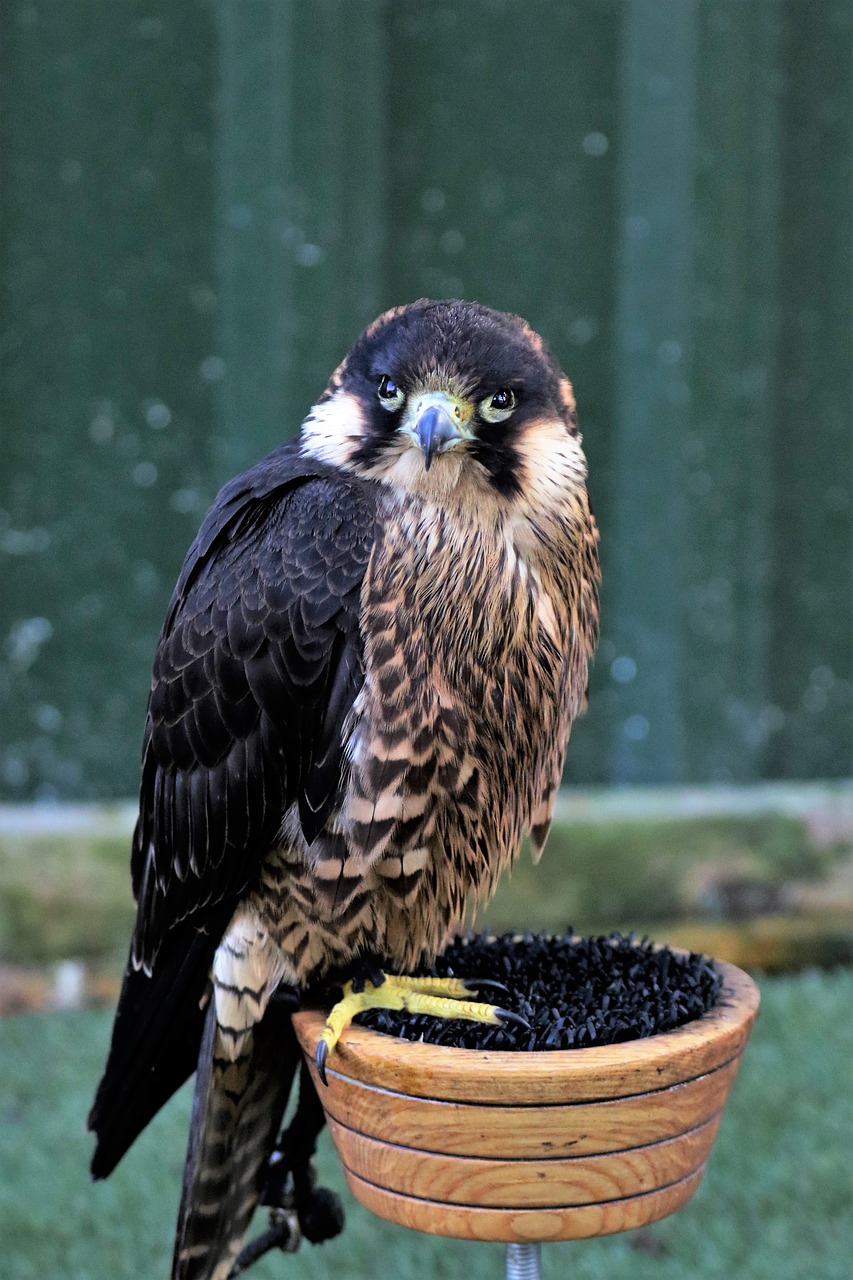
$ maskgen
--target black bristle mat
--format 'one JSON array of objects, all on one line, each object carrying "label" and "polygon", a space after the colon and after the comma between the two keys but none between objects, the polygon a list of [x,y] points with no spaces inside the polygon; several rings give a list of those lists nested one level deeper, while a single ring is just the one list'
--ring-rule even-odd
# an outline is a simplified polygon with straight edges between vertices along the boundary
[{"label": "black bristle mat", "polygon": [[647,940],[615,934],[589,937],[504,934],[500,937],[469,933],[453,941],[431,966],[421,966],[415,973],[493,980],[504,984],[506,995],[486,988],[479,998],[521,1015],[531,1025],[529,1030],[512,1022],[501,1027],[458,1019],[445,1019],[375,1009],[358,1016],[359,1024],[400,1038],[462,1048],[513,1050],[560,1050],[612,1044],[664,1033],[704,1014],[716,1002],[723,980],[711,961],[700,954],[676,954]]}]

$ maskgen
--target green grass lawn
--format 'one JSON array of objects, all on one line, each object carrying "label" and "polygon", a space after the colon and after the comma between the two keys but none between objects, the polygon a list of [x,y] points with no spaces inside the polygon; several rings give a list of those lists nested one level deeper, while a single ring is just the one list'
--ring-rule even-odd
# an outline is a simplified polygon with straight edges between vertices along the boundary
[{"label": "green grass lawn", "polygon": [[[703,1185],[692,1203],[669,1221],[609,1240],[548,1245],[543,1248],[544,1276],[588,1280],[850,1280],[853,1241],[853,970],[765,980],[762,984],[763,1005]],[[93,1186],[86,1170],[91,1141],[84,1131],[85,1116],[106,1049],[110,1018],[102,1012],[17,1016],[0,1020],[0,1279],[14,1280],[162,1280],[168,1272],[189,1106],[187,1089],[154,1121],[110,1181]],[[341,1238],[316,1250],[304,1245],[297,1258],[270,1255],[250,1273],[256,1280],[375,1277],[378,1268],[394,1280],[497,1279],[503,1275],[502,1247],[441,1240],[383,1224],[364,1211],[345,1193],[349,1226]],[[324,1141],[321,1162],[322,1179],[340,1189],[344,1183],[331,1148]]]}]

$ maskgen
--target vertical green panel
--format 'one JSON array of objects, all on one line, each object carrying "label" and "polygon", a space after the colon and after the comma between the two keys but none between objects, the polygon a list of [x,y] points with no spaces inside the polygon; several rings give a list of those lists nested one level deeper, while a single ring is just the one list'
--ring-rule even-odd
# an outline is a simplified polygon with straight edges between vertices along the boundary
[{"label": "vertical green panel", "polygon": [[[611,525],[608,478],[612,408],[611,326],[615,284],[613,184],[615,161],[618,6],[605,0],[576,4],[525,0],[448,5],[431,0],[427,3],[391,5],[389,34],[390,100],[393,105],[390,147],[389,239],[390,295],[397,302],[421,296],[461,296],[522,314],[546,337],[575,383],[596,511],[605,530]],[[590,715],[575,731],[568,772],[575,782],[603,776],[606,767],[608,714],[612,707],[606,663],[594,671]]]},{"label": "vertical green panel", "polygon": [[2,386],[0,456],[0,793],[11,797],[127,794],[135,790],[147,671],[168,592],[210,489],[203,455],[210,405],[199,367],[211,348],[211,277],[207,231],[212,203],[210,121],[212,31],[205,5],[177,0],[168,6],[67,0],[62,4],[3,4],[3,120],[0,240]]},{"label": "vertical green panel", "polygon": [[681,713],[685,722],[684,771],[687,778],[720,781],[761,777],[768,744],[780,721],[768,685],[772,561],[773,447],[773,387],[776,380],[779,197],[782,84],[780,6],[774,3],[747,5],[728,0],[700,8],[701,57],[697,79],[697,134],[694,261],[691,285],[693,324],[691,399],[677,446],[688,513],[686,581],[679,624],[685,634],[679,678]]},{"label": "vertical green panel", "polygon": [[853,511],[853,342],[853,254],[851,250],[851,209],[853,205],[853,8],[842,4],[814,5],[798,0],[786,6],[782,240],[784,268],[780,281],[781,327],[777,378],[772,392],[777,423],[772,675],[774,699],[784,715],[784,727],[776,736],[767,764],[776,776],[836,776],[850,773],[853,750],[853,593],[851,589],[851,515]]},{"label": "vertical green panel", "polygon": [[323,0],[309,5],[288,0],[223,0],[217,5],[220,79],[217,115],[217,216],[215,229],[219,302],[217,318],[216,451],[218,472],[224,478],[292,435],[354,338],[380,305],[385,222],[380,8],[375,0],[355,6],[342,0]]},{"label": "vertical green panel", "polygon": [[297,274],[293,299],[296,364],[299,372],[298,395],[301,405],[312,403],[362,328],[389,304],[386,275],[389,233],[387,199],[387,139],[388,121],[385,5],[379,0],[318,0],[297,5],[296,45],[300,65],[295,142],[297,221],[309,241],[321,250],[317,265],[304,266]]},{"label": "vertical green panel", "polygon": [[679,695],[679,675],[683,660],[682,609],[687,567],[687,498],[684,489],[683,432],[690,405],[691,295],[694,229],[692,220],[698,30],[696,5],[687,0],[628,0],[624,8],[620,117],[619,236],[620,273],[615,336],[617,417],[606,601],[614,619],[611,632],[616,651],[613,673],[625,685],[611,751],[611,774],[616,782],[675,781],[684,778],[684,724]]},{"label": "vertical green panel", "polygon": [[293,372],[289,303],[295,267],[290,214],[294,178],[292,156],[295,129],[293,5],[289,2],[223,0],[216,8],[218,43],[218,82],[216,100],[216,219],[207,232],[215,243],[217,296],[216,349],[206,367],[215,385],[215,457],[223,478],[244,468],[294,430],[298,422],[288,404]]}]

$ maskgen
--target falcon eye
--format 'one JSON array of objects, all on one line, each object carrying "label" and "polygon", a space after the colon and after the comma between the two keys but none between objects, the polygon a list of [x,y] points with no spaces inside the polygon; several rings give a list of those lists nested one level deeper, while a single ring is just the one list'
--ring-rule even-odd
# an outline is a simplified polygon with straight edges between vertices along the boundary
[{"label": "falcon eye", "polygon": [[382,407],[390,411],[398,409],[402,404],[405,398],[402,390],[389,375],[383,375],[379,381],[377,393]]},{"label": "falcon eye", "polygon": [[511,414],[515,406],[516,400],[514,392],[509,389],[499,389],[480,404],[480,414],[487,423],[498,423],[506,420]]}]

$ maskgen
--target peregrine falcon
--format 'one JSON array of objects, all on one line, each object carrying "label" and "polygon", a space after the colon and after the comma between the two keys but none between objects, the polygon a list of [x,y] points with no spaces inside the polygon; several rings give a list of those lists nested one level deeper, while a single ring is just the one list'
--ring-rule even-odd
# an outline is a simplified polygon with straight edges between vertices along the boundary
[{"label": "peregrine falcon", "polygon": [[[138,910],[107,1066],[89,1119],[97,1138],[94,1177],[105,1177],[157,1111],[197,1066],[196,1089],[172,1280],[226,1280],[262,1190],[299,1055],[281,996],[367,965],[355,986],[376,1002],[383,991],[382,972],[397,975],[436,955],[462,921],[467,900],[487,900],[527,834],[542,852],[560,779],[571,723],[586,703],[587,671],[597,635],[599,559],[572,388],[542,339],[520,319],[477,304],[424,300],[384,313],[356,340],[296,438],[223,487],[189,549],[156,650],[142,753],[138,820],[132,846],[133,889]],[[351,1011],[332,1015],[320,1057],[331,1054]],[[389,999],[406,1002],[390,976]],[[470,1016],[495,1016],[482,1004]]]}]

